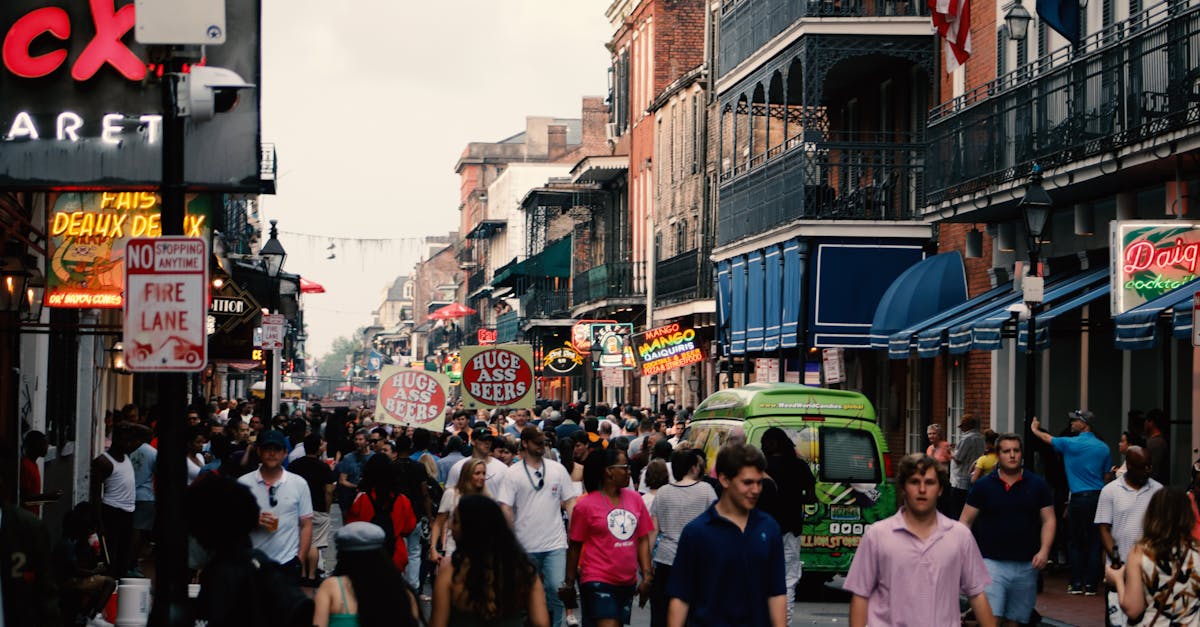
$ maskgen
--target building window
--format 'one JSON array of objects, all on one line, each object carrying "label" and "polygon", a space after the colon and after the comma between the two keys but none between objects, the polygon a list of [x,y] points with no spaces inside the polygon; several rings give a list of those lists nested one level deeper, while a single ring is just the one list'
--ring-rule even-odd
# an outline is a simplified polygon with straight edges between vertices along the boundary
[{"label": "building window", "polygon": [[907,366],[905,419],[907,440],[907,453],[925,451],[925,426],[921,409],[921,382],[920,373],[921,367],[919,359],[910,356]]},{"label": "building window", "polygon": [[699,100],[699,94],[693,94],[691,101],[692,106],[691,117],[691,173],[695,174],[699,173],[701,159],[699,146],[701,134],[703,130],[700,119]]},{"label": "building window", "polygon": [[960,436],[957,426],[965,414],[965,378],[966,370],[964,360],[955,357],[947,372],[947,439],[956,444]]}]

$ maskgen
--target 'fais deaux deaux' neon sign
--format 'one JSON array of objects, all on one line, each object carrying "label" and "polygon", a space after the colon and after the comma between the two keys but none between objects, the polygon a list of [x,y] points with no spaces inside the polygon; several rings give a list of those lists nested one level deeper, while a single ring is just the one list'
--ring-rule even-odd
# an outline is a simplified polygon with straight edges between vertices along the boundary
[{"label": "'fais deaux deaux' neon sign", "polygon": [[1157,223],[1138,221],[1116,221],[1112,230],[1112,313],[1116,315],[1181,287],[1197,279],[1197,267],[1200,262],[1200,223],[1181,221]]}]

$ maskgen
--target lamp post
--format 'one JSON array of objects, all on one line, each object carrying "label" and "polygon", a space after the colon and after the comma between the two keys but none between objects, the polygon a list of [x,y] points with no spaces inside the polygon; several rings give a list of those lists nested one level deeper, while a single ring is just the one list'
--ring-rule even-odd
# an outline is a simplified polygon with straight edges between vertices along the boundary
[{"label": "lamp post", "polygon": [[[1028,31],[1028,27],[1032,17],[1028,10],[1024,8],[1022,3],[1019,0],[1015,0],[1008,8],[1004,16],[1005,24],[1007,28],[1010,39],[1020,42],[1026,39]],[[1080,2],[1081,6],[1085,3]]]},{"label": "lamp post", "polygon": [[[272,315],[277,312],[279,296],[279,276],[286,258],[286,253],[278,239],[277,220],[270,220],[269,238],[260,249],[259,255],[262,259],[268,276],[270,280],[270,296],[269,311]],[[271,349],[268,364],[268,372],[265,380],[264,393],[269,407],[270,415],[267,419],[271,420],[279,411],[279,399],[278,380],[280,368],[280,355],[278,350]]]},{"label": "lamp post", "polygon": [[647,385],[647,388],[651,397],[651,407],[652,411],[658,411],[658,395],[660,386],[659,382],[658,375],[652,375]]},{"label": "lamp post", "polygon": [[[1042,236],[1048,222],[1052,206],[1052,200],[1041,184],[1042,174],[1040,167],[1034,164],[1030,181],[1018,205],[1022,212],[1025,223],[1029,256],[1028,270],[1023,280],[1023,298],[1029,311],[1027,331],[1024,435],[1025,464],[1032,465],[1034,440],[1030,424],[1036,412],[1035,394],[1036,380],[1037,326],[1036,313],[1043,299],[1043,281],[1039,271],[1039,257]],[[1019,325],[1017,338],[1019,344]]]}]

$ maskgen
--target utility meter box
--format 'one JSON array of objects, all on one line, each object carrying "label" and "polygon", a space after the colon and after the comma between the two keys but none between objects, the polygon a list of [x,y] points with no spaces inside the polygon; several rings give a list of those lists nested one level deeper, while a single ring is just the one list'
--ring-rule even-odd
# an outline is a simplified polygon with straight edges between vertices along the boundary
[{"label": "utility meter box", "polygon": [[225,12],[225,0],[136,0],[135,40],[142,45],[217,45],[225,43],[226,35]]}]

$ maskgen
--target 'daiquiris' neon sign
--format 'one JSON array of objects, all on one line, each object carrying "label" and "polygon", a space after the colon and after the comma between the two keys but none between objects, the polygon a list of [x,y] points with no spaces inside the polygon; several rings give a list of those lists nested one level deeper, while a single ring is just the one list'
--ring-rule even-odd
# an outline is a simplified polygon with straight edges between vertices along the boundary
[{"label": "'daiquiris' neon sign", "polygon": [[1111,232],[1112,278],[1112,314],[1116,315],[1183,286],[1197,279],[1197,267],[1200,262],[1200,223],[1188,221],[1156,222],[1134,221],[1115,221]]}]

